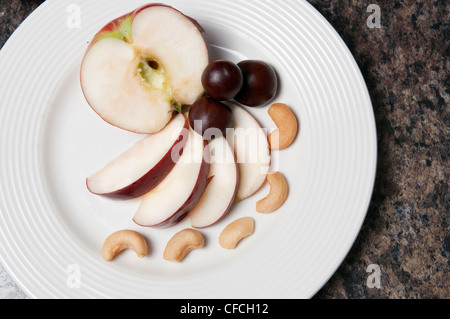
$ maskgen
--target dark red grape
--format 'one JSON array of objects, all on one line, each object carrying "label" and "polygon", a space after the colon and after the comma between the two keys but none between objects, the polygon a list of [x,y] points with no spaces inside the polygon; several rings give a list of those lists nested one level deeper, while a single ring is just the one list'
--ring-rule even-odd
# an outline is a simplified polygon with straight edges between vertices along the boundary
[{"label": "dark red grape", "polygon": [[[214,138],[212,136],[225,135],[227,127],[230,127],[232,119],[232,113],[229,107],[226,105],[209,97],[203,96],[196,101],[191,107],[189,111],[189,121],[191,128],[208,140]],[[214,129],[207,132],[208,129]]]},{"label": "dark red grape", "polygon": [[243,82],[243,78],[241,70],[235,63],[225,60],[218,60],[209,64],[205,69],[202,75],[202,83],[206,94],[213,99],[220,101],[229,100],[235,97],[235,96],[241,89]]},{"label": "dark red grape", "polygon": [[252,107],[262,106],[270,102],[276,95],[278,87],[278,81],[276,73],[272,66],[262,61],[254,60],[246,60],[239,63],[238,64],[243,74],[244,80],[242,88],[238,94],[236,95],[234,99],[241,104]]}]

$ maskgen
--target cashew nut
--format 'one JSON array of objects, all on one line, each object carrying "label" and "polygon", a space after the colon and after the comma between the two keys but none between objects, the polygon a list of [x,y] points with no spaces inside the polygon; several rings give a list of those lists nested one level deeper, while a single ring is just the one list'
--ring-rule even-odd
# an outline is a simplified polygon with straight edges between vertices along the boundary
[{"label": "cashew nut", "polygon": [[233,222],[226,227],[221,233],[219,237],[219,242],[222,247],[226,249],[234,249],[241,240],[246,237],[252,234],[254,230],[254,220],[249,217],[245,217],[238,219]]},{"label": "cashew nut", "polygon": [[289,189],[288,185],[283,175],[278,172],[273,173],[269,173],[267,176],[267,180],[270,186],[270,191],[268,195],[264,198],[260,200],[256,203],[256,208],[257,212],[262,213],[270,213],[278,209],[285,201],[287,197]]},{"label": "cashew nut", "polygon": [[148,251],[148,247],[146,241],[142,235],[137,232],[130,230],[120,230],[110,235],[105,241],[102,250],[102,254],[103,258],[107,261],[111,261],[118,254],[122,251],[129,248],[135,252],[140,259],[146,256]]},{"label": "cashew nut", "polygon": [[298,123],[296,117],[289,107],[285,104],[281,103],[275,103],[269,108],[268,112],[273,121],[277,125],[277,129],[276,129],[269,135],[268,139],[269,145],[272,150],[281,150],[287,148],[294,140],[297,134],[298,130]]},{"label": "cashew nut", "polygon": [[198,231],[193,229],[185,229],[175,234],[167,244],[163,254],[164,259],[179,262],[181,262],[183,259],[191,250],[201,248],[204,246],[204,238],[202,234]]}]

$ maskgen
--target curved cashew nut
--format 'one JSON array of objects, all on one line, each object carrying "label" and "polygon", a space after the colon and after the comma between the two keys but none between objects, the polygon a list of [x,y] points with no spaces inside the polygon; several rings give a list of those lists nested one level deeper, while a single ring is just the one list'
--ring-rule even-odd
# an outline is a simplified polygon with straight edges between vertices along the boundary
[{"label": "curved cashew nut", "polygon": [[260,200],[256,204],[256,208],[257,212],[262,213],[270,213],[274,211],[280,207],[285,201],[287,197],[289,189],[288,185],[283,175],[278,172],[273,173],[269,173],[267,176],[267,180],[270,186],[270,191],[267,197]]},{"label": "curved cashew nut", "polygon": [[204,238],[202,234],[198,231],[193,229],[185,229],[175,234],[167,244],[163,254],[163,259],[179,262],[183,260],[184,258],[191,250],[201,248],[204,246]]},{"label": "curved cashew nut", "polygon": [[129,248],[135,252],[140,259],[146,256],[148,251],[148,247],[146,241],[143,236],[139,233],[131,230],[121,230],[115,232],[108,237],[105,241],[102,250],[102,254],[103,258],[107,261],[111,261],[118,254],[122,251]]},{"label": "curved cashew nut", "polygon": [[281,150],[288,147],[294,140],[297,134],[298,130],[298,123],[296,117],[289,107],[285,104],[281,103],[276,103],[271,106],[268,111],[269,115],[277,126],[277,128],[269,135],[268,139],[269,145],[272,150]]},{"label": "curved cashew nut", "polygon": [[243,238],[247,237],[253,233],[254,229],[254,220],[249,217],[244,217],[239,219],[238,219],[233,222],[226,227],[221,233],[219,237],[219,242],[222,247],[226,249],[234,249],[237,245]]}]

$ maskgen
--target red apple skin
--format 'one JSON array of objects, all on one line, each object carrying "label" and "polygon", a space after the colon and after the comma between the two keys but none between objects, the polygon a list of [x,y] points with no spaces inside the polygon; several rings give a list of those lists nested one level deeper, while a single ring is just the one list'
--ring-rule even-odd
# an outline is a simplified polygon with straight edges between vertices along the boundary
[{"label": "red apple skin", "polygon": [[120,21],[129,17],[131,13],[128,13],[115,19],[110,22],[103,27],[100,31],[96,33],[92,40],[91,40],[87,49],[86,52],[88,52],[91,47],[104,35],[108,33],[112,32],[117,29],[120,25]]},{"label": "red apple skin", "polygon": [[[137,225],[145,227],[162,228],[167,228],[175,225],[182,221],[195,207],[201,198],[207,186],[213,177],[208,177],[210,169],[209,159],[208,161],[204,156],[201,166],[199,175],[194,188],[190,195],[186,201],[172,216],[168,218],[164,221],[158,224],[154,225],[141,225],[133,219],[133,220]],[[206,140],[204,143],[204,147],[206,147]]]},{"label": "red apple skin", "polygon": [[[203,35],[204,30],[198,22],[194,19],[186,15],[180,11],[176,9],[171,6],[160,3],[151,3],[153,4],[148,4],[138,8],[131,12],[123,15],[113,20],[107,24],[94,36],[86,50],[86,52],[83,58],[81,65],[83,66],[84,58],[91,47],[106,33],[111,32],[119,27],[120,21],[127,18],[132,15],[131,23],[132,23],[136,15],[143,10],[155,6],[162,6],[170,8],[180,13],[191,21]],[[87,103],[91,106],[92,110],[106,122],[113,126],[117,126],[107,121],[99,114],[95,110],[89,103],[86,98]],[[81,89],[84,96],[86,95],[83,90],[83,86],[81,84]],[[80,71],[80,85],[81,83],[81,69]],[[131,130],[127,130],[134,133],[138,133]],[[206,43],[204,40],[205,47],[207,47]],[[206,50],[208,54],[209,55],[208,49]]]},{"label": "red apple skin", "polygon": [[[88,179],[86,179],[86,184],[89,191],[96,195],[101,195],[116,200],[130,200],[142,196],[153,189],[160,184],[173,168],[182,154],[183,150],[188,138],[185,136],[188,131],[188,122],[185,117],[185,123],[181,134],[163,158],[148,172],[135,182],[126,187],[111,193],[100,194],[90,191],[88,183]],[[172,151],[176,147],[180,150],[175,162],[172,158]]]}]

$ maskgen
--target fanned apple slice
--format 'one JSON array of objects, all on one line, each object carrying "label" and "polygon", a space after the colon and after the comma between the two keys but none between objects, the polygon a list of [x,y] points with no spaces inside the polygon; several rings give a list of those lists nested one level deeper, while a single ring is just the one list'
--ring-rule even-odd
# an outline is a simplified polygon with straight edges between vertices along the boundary
[{"label": "fanned apple slice", "polygon": [[135,223],[141,226],[154,227],[168,227],[176,224],[182,220],[197,204],[206,188],[209,181],[208,176],[210,167],[208,158],[203,157],[206,144],[201,136],[190,130],[189,137],[181,157],[171,172],[158,186],[148,193],[144,195],[141,203],[137,210],[133,219]]},{"label": "fanned apple slice", "polygon": [[80,76],[82,90],[88,103],[96,113],[108,123],[123,129],[139,133],[153,133],[162,129],[170,120],[174,105],[191,104],[203,93],[201,75],[209,60],[207,47],[197,23],[174,8],[160,4],[149,4],[112,21],[97,33],[91,43],[83,59]]},{"label": "fanned apple slice", "polygon": [[210,154],[210,178],[212,178],[195,209],[190,214],[191,226],[195,228],[204,228],[212,225],[219,221],[224,216],[228,213],[234,201],[239,181],[239,172],[233,150],[225,137],[221,136],[210,141],[206,149]]},{"label": "fanned apple slice", "polygon": [[158,185],[170,172],[176,164],[185,145],[188,139],[188,122],[184,115],[178,114],[173,119],[164,129],[157,133],[151,134],[145,137],[137,142],[106,165],[101,169],[86,179],[88,190],[95,194],[106,196],[117,199],[129,199],[138,197],[143,195]]},{"label": "fanned apple slice", "polygon": [[234,125],[234,135],[229,139],[233,146],[239,169],[239,185],[236,197],[236,201],[241,201],[255,194],[261,187],[265,181],[270,168],[271,160],[271,156],[266,133],[262,128],[258,121],[247,111],[243,108],[234,104],[228,104],[232,110],[232,116]]}]

